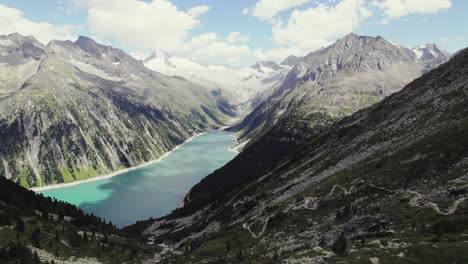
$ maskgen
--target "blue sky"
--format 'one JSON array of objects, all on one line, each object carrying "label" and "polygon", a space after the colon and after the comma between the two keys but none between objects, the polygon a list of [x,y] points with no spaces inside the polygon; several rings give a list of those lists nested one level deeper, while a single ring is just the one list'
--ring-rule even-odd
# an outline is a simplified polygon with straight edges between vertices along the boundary
[{"label": "blue sky", "polygon": [[154,50],[165,50],[172,54],[192,57],[213,63],[223,63],[238,66],[252,65],[256,60],[271,60],[280,61],[290,54],[303,55],[329,44],[348,33],[353,32],[362,35],[381,36],[409,47],[427,43],[436,43],[452,52],[468,46],[468,1],[464,0],[247,0],[240,1],[224,0],[70,0],[0,0],[0,35],[15,32],[26,35],[33,35],[41,41],[45,43],[52,39],[74,39],[80,35],[87,35],[102,43],[121,48],[138,58],[143,58]]}]

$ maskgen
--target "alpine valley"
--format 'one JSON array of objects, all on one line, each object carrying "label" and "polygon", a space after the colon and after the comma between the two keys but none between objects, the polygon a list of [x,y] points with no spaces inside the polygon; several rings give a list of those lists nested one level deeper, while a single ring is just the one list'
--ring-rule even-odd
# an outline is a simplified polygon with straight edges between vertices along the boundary
[{"label": "alpine valley", "polygon": [[0,37],[1,62],[0,113],[0,143],[1,175],[28,187],[81,180],[150,161],[159,157],[194,134],[223,125],[235,113],[223,97],[218,96],[206,89],[179,77],[170,77],[149,70],[144,65],[119,49],[101,45],[86,37],[80,37],[76,42],[64,41],[52,41],[46,47],[32,37],[25,37],[17,34]]},{"label": "alpine valley", "polygon": [[[14,33],[0,38],[0,263],[359,263],[468,263],[468,48],[453,54],[432,43],[408,48],[379,36],[362,36],[351,33],[331,44],[301,57],[292,55],[281,62],[260,61],[249,67],[238,68],[210,63],[157,51],[144,60],[137,60],[120,49],[100,44],[88,37],[79,37],[75,42],[54,40],[45,45],[32,37]],[[80,181],[143,165],[158,159],[191,137],[222,128],[237,135],[236,156],[226,164],[205,177],[182,197],[180,206],[167,215],[143,219],[120,230],[108,219],[26,189]]]}]

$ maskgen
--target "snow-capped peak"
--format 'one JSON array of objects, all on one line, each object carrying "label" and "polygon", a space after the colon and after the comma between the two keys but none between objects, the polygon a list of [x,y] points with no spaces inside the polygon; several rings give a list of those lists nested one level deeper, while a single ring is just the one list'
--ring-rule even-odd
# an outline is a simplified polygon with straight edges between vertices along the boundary
[{"label": "snow-capped peak", "polygon": [[273,71],[278,71],[282,69],[283,68],[276,63],[272,61],[259,61],[251,67],[251,68],[256,70],[262,73],[265,73]]},{"label": "snow-capped peak", "polygon": [[155,50],[148,59],[161,58],[168,58],[172,56],[168,53],[164,51],[160,50]]},{"label": "snow-capped peak", "polygon": [[436,59],[442,57],[449,57],[451,54],[447,51],[439,47],[435,44],[426,44],[418,46],[412,49],[415,54],[416,54],[416,58],[421,61],[426,61]]},{"label": "snow-capped peak", "polygon": [[176,56],[172,56],[162,51],[156,51],[148,58],[144,60],[145,66],[150,69],[167,75],[176,76],[181,76],[186,79],[201,85],[210,89],[219,89],[230,99],[232,103],[243,103],[252,99],[260,93],[273,86],[279,85],[284,78],[289,68],[280,66],[274,62],[270,61],[265,61],[259,62],[251,67],[240,68],[236,68],[224,65],[209,64],[188,58]]}]

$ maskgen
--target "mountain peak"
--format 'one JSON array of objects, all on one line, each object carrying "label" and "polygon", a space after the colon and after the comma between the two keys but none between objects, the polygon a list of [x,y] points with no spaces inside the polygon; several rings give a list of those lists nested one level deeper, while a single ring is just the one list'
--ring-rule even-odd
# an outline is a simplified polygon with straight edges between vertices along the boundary
[{"label": "mountain peak", "polygon": [[276,63],[277,62],[269,61],[259,61],[252,66],[250,67],[260,72],[264,73],[266,69],[270,69],[276,71],[280,70],[283,68]]},{"label": "mountain peak", "polygon": [[296,69],[301,76],[307,72],[313,76],[313,79],[319,79],[323,77],[327,78],[335,75],[337,71],[345,70],[350,72],[376,70],[381,71],[388,66],[395,65],[401,63],[415,63],[412,57],[401,48],[395,45],[381,37],[359,36],[352,32],[328,47],[308,54],[306,58],[296,65]]},{"label": "mountain peak", "polygon": [[90,38],[85,36],[79,36],[77,40],[76,39],[75,44],[79,45],[81,44],[88,43],[92,43],[97,44],[97,42]]},{"label": "mountain peak", "polygon": [[153,59],[158,58],[166,58],[173,57],[170,54],[162,50],[156,50],[146,59],[144,59],[146,60],[144,61]]},{"label": "mountain peak", "polygon": [[289,55],[285,60],[280,63],[280,65],[289,66],[294,66],[301,61],[304,57],[300,57],[293,55]]},{"label": "mountain peak", "polygon": [[386,41],[386,39],[380,36],[373,37],[371,36],[364,36],[358,35],[354,33],[350,33],[348,34],[342,38],[336,41],[336,43],[340,44],[346,44],[347,47],[351,47],[353,46],[349,46],[353,43],[357,43],[370,44],[379,41]]},{"label": "mountain peak", "polygon": [[44,45],[32,36],[24,36],[18,33],[12,33],[12,34],[0,36],[0,53],[2,54],[3,60],[2,62],[17,64],[21,64],[25,62],[29,58],[36,60],[40,60],[45,54]]},{"label": "mountain peak", "polygon": [[89,53],[95,56],[96,57],[100,57],[102,54],[101,50],[104,46],[100,44],[99,44],[94,40],[88,37],[84,36],[79,36],[79,37],[74,43],[80,48],[88,53]]},{"label": "mountain peak", "polygon": [[360,37],[360,36],[352,32],[348,34],[343,37],[343,39],[355,39]]},{"label": "mountain peak", "polygon": [[443,57],[447,58],[451,56],[451,53],[440,47],[436,44],[435,44],[427,43],[429,44],[424,44],[413,48],[413,52],[415,53],[418,60],[422,61],[426,61],[435,59]]},{"label": "mountain peak", "polygon": [[1,36],[1,37],[9,40],[17,44],[28,42],[37,46],[43,46],[41,42],[40,42],[33,36],[25,36],[16,32],[10,34]]}]

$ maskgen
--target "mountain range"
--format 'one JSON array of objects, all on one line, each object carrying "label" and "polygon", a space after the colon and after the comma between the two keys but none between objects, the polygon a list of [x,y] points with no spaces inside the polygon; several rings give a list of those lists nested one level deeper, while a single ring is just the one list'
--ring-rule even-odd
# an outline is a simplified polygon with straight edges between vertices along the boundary
[{"label": "mountain range", "polygon": [[[35,261],[34,251],[41,260],[69,260],[69,256],[79,257],[79,262],[132,263],[238,263],[466,263],[468,228],[468,112],[468,48],[453,55],[434,44],[408,48],[382,38],[350,34],[332,44],[301,57],[290,56],[280,63],[262,61],[245,68],[214,65],[158,51],[145,60],[136,60],[122,50],[100,44],[85,36],[75,41],[52,41],[45,46],[33,37],[11,34],[0,38],[0,161],[0,196],[0,234],[13,242],[7,245],[0,238],[0,258],[19,262],[23,251],[28,261]],[[240,152],[233,160],[204,178],[183,197],[183,205],[164,217],[139,221],[120,230],[104,220],[84,213],[74,206],[37,195],[13,183],[28,187],[81,180],[153,160],[194,134],[227,125],[234,118],[242,119],[228,130],[238,133]]]},{"label": "mountain range", "polygon": [[53,41],[45,46],[32,37],[24,37],[18,34],[0,37],[0,62],[2,66],[0,90],[0,174],[27,187],[41,186],[49,184],[76,181],[143,163],[157,158],[196,133],[221,126],[230,119],[234,112],[224,98],[179,77],[170,77],[148,70],[142,63],[118,49],[98,44],[92,39],[81,37],[75,42],[67,41]]},{"label": "mountain range", "polygon": [[416,59],[416,55],[410,50],[378,37],[359,36],[355,34],[349,34],[332,45],[309,54],[298,62],[287,75],[282,85],[236,126],[231,130],[240,132],[240,141],[256,140],[268,131],[278,122],[284,127],[291,127],[293,133],[307,135],[303,130],[325,127],[336,121],[357,111],[378,102],[387,96],[399,90],[406,84],[418,77],[425,71],[425,66]]},{"label": "mountain range", "polygon": [[161,73],[172,76],[181,76],[188,80],[215,91],[219,92],[229,100],[231,104],[238,106],[241,113],[250,110],[257,105],[257,102],[265,98],[268,93],[271,92],[281,84],[290,68],[289,66],[281,66],[271,61],[261,61],[250,67],[240,68],[236,68],[224,65],[207,64],[193,59],[169,55],[169,54],[163,51],[158,51],[153,53],[150,57],[144,60],[144,65],[148,68]]}]

